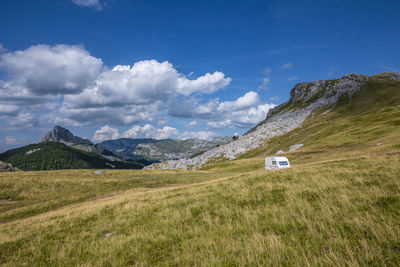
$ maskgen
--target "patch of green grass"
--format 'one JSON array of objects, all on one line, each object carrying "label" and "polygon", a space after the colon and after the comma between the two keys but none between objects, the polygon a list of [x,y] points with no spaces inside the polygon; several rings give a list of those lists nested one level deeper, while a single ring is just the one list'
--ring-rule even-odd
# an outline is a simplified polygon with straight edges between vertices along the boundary
[{"label": "patch of green grass", "polygon": [[132,189],[149,190],[147,189],[194,183],[215,179],[216,175],[212,173],[206,172],[168,171],[163,172],[139,171],[106,170],[104,174],[100,175],[93,174],[93,170],[64,170],[61,171],[21,172],[7,173],[0,173],[0,223],[31,216],[73,203],[78,203],[86,200]]}]

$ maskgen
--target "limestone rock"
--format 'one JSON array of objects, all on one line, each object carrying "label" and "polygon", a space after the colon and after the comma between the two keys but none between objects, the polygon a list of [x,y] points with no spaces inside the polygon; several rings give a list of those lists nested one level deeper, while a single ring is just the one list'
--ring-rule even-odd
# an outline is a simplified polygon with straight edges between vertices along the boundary
[{"label": "limestone rock", "polygon": [[49,141],[53,141],[63,143],[70,146],[76,144],[74,145],[80,144],[89,145],[93,145],[93,144],[90,140],[81,138],[77,136],[74,136],[69,130],[64,128],[60,126],[55,126],[52,130],[48,131],[42,139],[41,142]]},{"label": "limestone rock", "polygon": [[0,172],[11,172],[15,171],[14,166],[13,168],[12,164],[1,161],[0,162]]},{"label": "limestone rock", "polygon": [[289,151],[294,151],[304,146],[303,144],[298,144],[290,146]]}]

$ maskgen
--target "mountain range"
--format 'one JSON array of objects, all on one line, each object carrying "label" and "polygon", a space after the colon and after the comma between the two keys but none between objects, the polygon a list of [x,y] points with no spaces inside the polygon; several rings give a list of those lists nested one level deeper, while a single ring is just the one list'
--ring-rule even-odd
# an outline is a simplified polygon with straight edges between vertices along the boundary
[{"label": "mountain range", "polygon": [[94,144],[89,140],[74,135],[67,129],[57,125],[45,134],[39,144],[33,144],[19,148],[10,150],[0,154],[0,160],[11,163],[16,167],[22,170],[41,170],[64,169],[97,168],[110,169],[110,168],[127,169],[139,169],[149,164],[166,160],[170,160],[196,156],[214,147],[227,143],[232,139],[229,137],[219,137],[209,141],[198,139],[176,140],[168,139],[164,140],[146,139],[135,139],[125,138],[105,141],[101,143]]}]

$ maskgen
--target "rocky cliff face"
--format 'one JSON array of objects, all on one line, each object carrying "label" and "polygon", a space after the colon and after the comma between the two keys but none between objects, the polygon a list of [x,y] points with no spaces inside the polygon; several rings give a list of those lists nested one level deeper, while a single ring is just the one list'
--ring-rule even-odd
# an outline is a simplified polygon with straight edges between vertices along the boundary
[{"label": "rocky cliff face", "polygon": [[49,141],[53,141],[63,143],[70,146],[73,145],[88,145],[92,146],[93,144],[90,140],[81,138],[73,135],[69,130],[64,128],[60,126],[55,126],[52,130],[48,131],[42,139],[41,142]]},{"label": "rocky cliff face", "polygon": [[221,158],[234,159],[240,155],[263,145],[269,138],[286,133],[300,127],[313,110],[324,107],[333,108],[342,96],[351,98],[354,94],[360,91],[369,79],[386,78],[396,81],[400,81],[400,74],[393,72],[386,72],[370,77],[352,73],[335,80],[321,80],[296,84],[290,93],[290,100],[270,110],[266,118],[240,138],[228,144],[211,149],[200,155],[192,158],[165,162],[160,164],[154,164],[146,168],[177,169],[195,169],[201,167],[209,161],[216,158]]}]

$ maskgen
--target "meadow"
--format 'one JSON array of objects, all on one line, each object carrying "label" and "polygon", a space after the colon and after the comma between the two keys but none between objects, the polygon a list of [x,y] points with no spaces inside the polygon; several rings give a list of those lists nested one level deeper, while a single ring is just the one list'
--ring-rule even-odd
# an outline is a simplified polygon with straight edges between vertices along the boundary
[{"label": "meadow", "polygon": [[[163,265],[193,265],[197,266],[214,265],[230,266],[235,265],[288,265],[299,266],[316,265],[331,266],[356,265],[395,266],[400,264],[400,154],[395,153],[378,156],[366,156],[349,160],[341,160],[297,166],[287,170],[267,172],[260,169],[231,175],[222,172],[217,181],[209,180],[195,184],[177,185],[123,191],[100,198],[65,206],[25,218],[0,224],[0,261],[5,266],[57,265],[62,266],[80,265],[87,266]],[[191,171],[192,175],[203,177],[205,171]],[[106,176],[97,178],[100,182],[110,180]],[[247,164],[246,160],[238,160],[236,165]],[[156,175],[151,171],[141,171],[152,175]],[[187,176],[187,181],[192,181],[191,177]],[[58,175],[62,176],[63,172],[59,170]],[[182,178],[187,173],[182,171]]]}]

